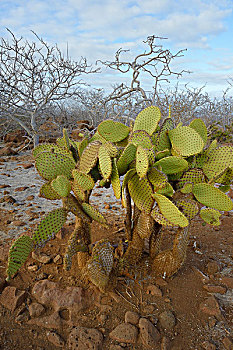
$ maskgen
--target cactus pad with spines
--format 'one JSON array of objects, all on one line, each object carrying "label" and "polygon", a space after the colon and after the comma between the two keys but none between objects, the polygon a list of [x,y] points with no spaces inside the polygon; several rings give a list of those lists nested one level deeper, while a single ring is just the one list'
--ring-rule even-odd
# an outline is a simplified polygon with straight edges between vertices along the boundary
[{"label": "cactus pad with spines", "polygon": [[128,135],[130,130],[129,127],[119,122],[116,122],[112,120],[105,120],[99,124],[98,129],[97,129],[99,133],[102,137],[108,141],[113,142],[118,142],[124,140]]},{"label": "cactus pad with spines", "polygon": [[74,192],[75,196],[78,200],[80,200],[84,202],[86,198],[85,192],[81,187],[77,181],[76,183],[75,179],[72,185],[72,191]]},{"label": "cactus pad with spines", "polygon": [[128,144],[121,155],[117,162],[117,167],[120,175],[124,174],[127,170],[130,163],[135,159],[136,153],[136,149],[135,145],[131,144]]},{"label": "cactus pad with spines", "polygon": [[70,156],[70,154],[63,149],[64,148],[58,146],[57,144],[49,143],[42,143],[35,147],[33,151],[32,152],[34,158],[35,158],[42,152],[47,152],[62,153]]},{"label": "cactus pad with spines", "polygon": [[219,219],[221,215],[221,213],[220,212],[214,209],[206,208],[200,210],[200,216],[205,222],[214,226],[218,226],[220,225],[220,221]]},{"label": "cactus pad with spines", "polygon": [[160,224],[166,227],[170,227],[175,225],[168,220],[166,218],[164,215],[162,215],[158,207],[156,205],[155,209],[154,207],[150,214],[153,219]]},{"label": "cactus pad with spines", "polygon": [[102,146],[100,146],[98,153],[100,169],[102,175],[104,179],[109,179],[111,175],[112,169],[112,163],[111,158],[108,151],[103,144]]},{"label": "cactus pad with spines", "polygon": [[59,153],[46,152],[42,152],[36,157],[35,164],[37,170],[40,175],[46,180],[51,180],[55,179],[58,175],[65,175],[69,180],[72,176],[72,171],[75,167],[75,161],[70,157],[66,155]]},{"label": "cactus pad with spines", "polygon": [[163,187],[167,184],[168,180],[167,176],[161,171],[160,172],[157,168],[153,167],[152,166],[148,172],[148,178],[152,185],[153,185],[154,189],[154,191],[158,191],[156,190]]},{"label": "cactus pad with spines", "polygon": [[141,210],[143,210],[148,214],[149,214],[152,208],[154,201],[152,197],[153,192],[150,184],[149,181],[145,178],[140,179],[138,175],[136,174],[129,179],[128,183],[129,193],[137,207]]},{"label": "cactus pad with spines", "polygon": [[137,174],[138,174],[140,178],[144,177],[147,173],[149,165],[149,161],[146,150],[140,145],[137,147],[136,156],[136,168]]},{"label": "cactus pad with spines", "polygon": [[80,159],[84,150],[87,146],[89,142],[89,140],[87,137],[85,138],[80,142],[77,144],[78,152]]},{"label": "cactus pad with spines", "polygon": [[172,119],[170,118],[166,118],[168,119],[165,119],[158,134],[158,136],[154,143],[155,144],[155,148],[157,152],[162,151],[166,149],[170,149],[171,148],[171,144],[170,140],[168,136],[168,130],[172,130],[174,128],[174,124]]},{"label": "cactus pad with spines", "polygon": [[71,186],[70,182],[67,177],[63,175],[58,175],[51,183],[51,185],[54,191],[58,193],[59,196],[63,197],[67,197],[69,194],[71,190]]},{"label": "cactus pad with spines", "polygon": [[163,172],[166,174],[170,175],[171,174],[175,174],[184,171],[188,168],[188,162],[184,159],[180,157],[174,156],[169,156],[164,158],[163,158],[156,162],[155,165],[157,167],[161,167]]},{"label": "cactus pad with spines", "polygon": [[26,261],[28,258],[34,246],[34,242],[33,241],[29,236],[24,235],[20,237],[15,241],[14,241],[9,251],[8,264],[7,272],[8,280],[17,273],[17,272]]},{"label": "cactus pad with spines", "polygon": [[87,203],[82,203],[82,207],[85,213],[94,220],[102,224],[106,224],[106,220],[102,214],[95,208],[89,204]]},{"label": "cactus pad with spines", "polygon": [[32,239],[35,244],[36,248],[44,246],[47,241],[55,237],[55,236],[63,226],[66,220],[67,216],[67,211],[63,208],[59,208],[54,210],[53,210],[46,215],[44,219],[42,219],[34,233],[32,237]]},{"label": "cactus pad with spines", "polygon": [[210,181],[213,178],[227,167],[233,168],[233,147],[229,145],[225,145],[213,150],[208,154],[207,160],[203,166],[203,171]]},{"label": "cactus pad with spines", "polygon": [[164,194],[163,195],[172,197],[174,192],[174,190],[170,183],[166,183],[164,187],[159,188],[156,192],[160,194]]},{"label": "cactus pad with spines", "polygon": [[206,144],[207,140],[207,129],[205,125],[205,124],[202,119],[198,118],[195,119],[190,122],[189,127],[193,128],[201,137],[203,139],[204,145]]},{"label": "cactus pad with spines", "polygon": [[115,196],[118,199],[120,199],[121,195],[121,187],[119,175],[116,163],[116,159],[114,158],[112,163],[112,167],[111,182]]},{"label": "cactus pad with spines", "polygon": [[39,197],[45,198],[50,200],[54,200],[61,199],[61,196],[52,188],[51,183],[52,182],[45,182],[40,189]]},{"label": "cactus pad with spines", "polygon": [[74,183],[77,183],[83,191],[87,191],[93,189],[93,188],[95,184],[93,178],[92,179],[91,175],[82,173],[76,169],[74,169],[72,173],[72,174],[74,178]]},{"label": "cactus pad with spines", "polygon": [[204,144],[204,142],[201,136],[194,129],[187,126],[181,126],[183,127],[176,128],[172,130],[168,131],[168,134],[173,148],[175,152],[182,156],[187,156],[185,157],[199,153],[203,150]]},{"label": "cactus pad with spines", "polygon": [[118,148],[111,142],[109,141],[105,143],[104,146],[108,152],[111,158],[113,158],[117,157],[118,153]]},{"label": "cactus pad with spines", "polygon": [[189,223],[187,218],[180,211],[168,198],[163,195],[154,192],[153,197],[155,199],[162,214],[167,220],[175,225],[182,227],[188,226]]},{"label": "cactus pad with spines", "polygon": [[195,197],[199,202],[208,207],[224,211],[229,211],[233,209],[233,203],[229,197],[221,191],[212,185],[205,183],[195,184],[193,187],[193,193]]},{"label": "cactus pad with spines", "polygon": [[178,188],[181,188],[187,183],[195,184],[205,182],[205,177],[203,172],[201,169],[197,169],[195,168],[187,171],[183,174],[178,183]]},{"label": "cactus pad with spines", "polygon": [[80,158],[79,171],[80,171],[86,174],[90,172],[94,167],[96,164],[98,159],[98,155],[99,149],[101,145],[101,142],[96,140],[88,144],[86,148],[84,150]]},{"label": "cactus pad with spines", "polygon": [[158,107],[154,106],[151,106],[144,109],[144,110],[140,112],[136,118],[133,129],[133,131],[140,130],[144,130],[150,135],[152,135],[156,129],[159,121],[161,118],[161,113]]},{"label": "cactus pad with spines", "polygon": [[197,202],[193,200],[189,199],[181,199],[176,201],[176,205],[190,221],[191,220],[199,213],[199,210]]},{"label": "cactus pad with spines", "polygon": [[129,138],[129,143],[130,143],[136,146],[136,147],[140,145],[141,146],[144,148],[149,149],[151,149],[153,146],[152,140],[150,136],[146,131],[142,130],[136,130],[138,131],[134,131]]}]

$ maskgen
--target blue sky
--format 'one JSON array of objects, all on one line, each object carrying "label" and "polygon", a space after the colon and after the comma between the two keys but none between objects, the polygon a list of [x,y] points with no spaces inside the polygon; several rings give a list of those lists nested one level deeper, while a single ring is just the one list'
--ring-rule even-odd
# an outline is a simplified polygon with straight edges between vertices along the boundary
[{"label": "blue sky", "polygon": [[[95,63],[96,59],[112,60],[117,49],[122,48],[132,50],[127,55],[132,57],[146,48],[142,42],[147,36],[152,35],[167,37],[163,44],[164,48],[169,48],[174,53],[181,49],[187,49],[183,57],[174,60],[174,68],[178,71],[184,69],[192,71],[190,75],[185,75],[180,80],[181,86],[188,82],[190,87],[201,87],[206,85],[205,90],[211,94],[219,96],[229,86],[227,80],[233,77],[233,0],[223,0],[219,1],[213,0],[137,0],[133,1],[127,0],[43,0],[0,0],[0,36],[7,37],[6,27],[12,30],[16,36],[22,36],[30,40],[33,38],[31,30],[35,31],[38,35],[51,44],[57,43],[60,48],[65,50],[68,42],[70,56],[77,61],[82,56],[87,58],[89,63]],[[101,75],[90,76],[86,79],[94,86],[108,89],[113,83],[126,82],[128,77],[104,71]],[[154,83],[145,77],[144,86],[148,91]]]}]

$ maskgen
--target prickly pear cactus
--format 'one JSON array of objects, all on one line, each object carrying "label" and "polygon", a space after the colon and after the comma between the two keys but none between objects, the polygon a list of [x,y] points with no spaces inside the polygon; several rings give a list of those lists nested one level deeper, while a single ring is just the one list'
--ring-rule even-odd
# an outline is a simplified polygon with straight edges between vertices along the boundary
[{"label": "prickly pear cactus", "polygon": [[[229,211],[233,209],[232,201],[227,195],[233,180],[233,148],[232,144],[218,145],[216,140],[210,142],[205,124],[201,119],[195,119],[187,126],[180,124],[176,126],[169,110],[169,116],[163,122],[158,107],[150,106],[139,113],[134,124],[129,127],[113,120],[106,120],[100,123],[94,135],[85,138],[80,142],[75,142],[69,139],[67,131],[63,130],[63,137],[58,139],[56,144],[40,144],[33,151],[37,171],[45,181],[40,190],[40,196],[49,200],[61,200],[62,207],[51,212],[41,221],[31,238],[24,235],[14,242],[10,250],[7,274],[10,279],[25,262],[31,251],[42,246],[58,232],[64,224],[69,212],[76,216],[76,224],[67,244],[64,263],[66,269],[70,270],[73,257],[76,253],[85,255],[83,272],[100,290],[105,291],[108,286],[112,271],[121,272],[130,265],[136,266],[149,242],[149,252],[153,273],[162,276],[171,276],[178,271],[184,262],[188,246],[190,222],[198,216],[206,223],[212,225],[221,225],[221,211]],[[122,204],[126,209],[126,226],[127,240],[118,263],[114,259],[114,251],[110,242],[105,240],[98,241],[91,253],[90,246],[92,242],[91,231],[91,224],[93,220],[107,228],[107,221],[95,205],[90,204],[91,193],[97,184],[105,189],[111,186],[117,199],[121,198]],[[172,249],[161,251],[163,236],[161,231],[161,227],[172,227],[177,230]]]}]

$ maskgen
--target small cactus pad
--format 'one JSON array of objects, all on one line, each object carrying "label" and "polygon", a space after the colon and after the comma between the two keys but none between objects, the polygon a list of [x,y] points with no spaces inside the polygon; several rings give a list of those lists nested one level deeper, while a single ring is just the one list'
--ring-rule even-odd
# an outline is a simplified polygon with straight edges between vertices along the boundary
[{"label": "small cactus pad", "polygon": [[183,126],[169,131],[168,132],[169,137],[172,144],[172,146],[175,152],[182,156],[188,156],[196,154],[201,152],[204,146],[204,142],[200,135],[192,128],[191,128],[187,126]]},{"label": "small cactus pad", "polygon": [[56,192],[62,197],[67,197],[69,194],[71,190],[71,186],[70,182],[67,177],[63,175],[58,175],[51,183],[51,185],[55,192]]},{"label": "small cactus pad", "polygon": [[102,224],[106,224],[106,220],[102,214],[96,209],[94,207],[87,203],[82,203],[82,207],[85,213],[94,220]]},{"label": "small cactus pad", "polygon": [[157,152],[162,151],[166,149],[170,149],[171,147],[170,138],[169,140],[168,134],[168,130],[172,130],[174,128],[174,124],[172,119],[170,118],[166,118],[168,119],[165,119],[158,134],[158,136],[155,142],[155,147]]},{"label": "small cactus pad", "polygon": [[192,120],[189,126],[190,127],[194,129],[201,137],[203,140],[204,144],[206,144],[207,140],[207,129],[205,124],[202,119],[197,118],[193,120]]},{"label": "small cactus pad", "polygon": [[200,216],[205,222],[214,226],[218,226],[220,225],[220,221],[219,219],[221,215],[221,213],[220,212],[213,209],[205,208],[206,209],[201,209],[200,214]]},{"label": "small cactus pad", "polygon": [[111,158],[108,151],[105,147],[105,145],[101,145],[103,146],[100,146],[98,154],[99,160],[100,170],[102,175],[104,179],[109,179],[111,175],[112,169],[112,163]]},{"label": "small cactus pad", "polygon": [[184,214],[190,221],[192,219],[198,214],[199,210],[198,205],[196,201],[189,199],[181,199],[176,201],[176,205]]},{"label": "small cactus pad", "polygon": [[213,178],[227,167],[233,168],[233,147],[229,145],[225,145],[211,151],[208,156],[207,160],[203,166],[203,171],[208,178],[208,179],[212,179]]},{"label": "small cactus pad", "polygon": [[224,211],[229,211],[233,209],[233,203],[229,197],[221,191],[212,185],[205,183],[195,184],[193,187],[193,193],[195,197],[199,202],[208,207]]},{"label": "small cactus pad", "polygon": [[86,196],[85,192],[78,183],[74,180],[73,184],[72,185],[72,191],[74,192],[75,196],[78,200],[80,200],[84,202],[86,198]]},{"label": "small cactus pad", "polygon": [[144,177],[147,173],[149,165],[149,161],[146,150],[140,145],[137,147],[136,156],[136,168],[137,174],[138,174],[140,178]]},{"label": "small cactus pad", "polygon": [[66,155],[58,153],[46,152],[42,152],[36,157],[35,164],[37,170],[40,175],[46,180],[50,180],[54,179],[59,175],[65,175],[69,180],[72,176],[72,171],[75,167],[75,161],[70,157]]},{"label": "small cactus pad", "polygon": [[117,162],[117,167],[120,175],[124,174],[127,170],[130,163],[135,159],[136,153],[136,147],[132,144],[128,144],[121,155]]},{"label": "small cactus pad", "polygon": [[152,232],[153,220],[151,216],[152,215],[146,214],[146,213],[142,211],[139,216],[137,226],[137,230],[139,235],[142,239],[149,238]]},{"label": "small cactus pad", "polygon": [[158,189],[156,192],[160,194],[164,194],[163,195],[172,197],[173,196],[174,190],[170,183],[166,183],[164,187]]},{"label": "small cactus pad", "polygon": [[163,172],[158,170],[157,168],[153,167],[149,170],[148,174],[148,178],[151,183],[153,186],[155,191],[160,188],[164,187],[167,183],[168,181],[167,177]]},{"label": "small cactus pad", "polygon": [[144,109],[144,110],[140,112],[136,118],[135,123],[133,129],[133,131],[140,130],[145,130],[151,136],[156,129],[159,121],[161,117],[161,113],[158,107],[154,106],[151,106]]},{"label": "small cactus pad", "polygon": [[136,174],[130,178],[128,182],[128,186],[130,194],[133,200],[136,205],[140,210],[144,210],[147,214],[149,214],[151,210],[154,203],[154,201],[152,197],[153,192],[150,184],[149,181],[145,178],[140,179],[138,175]]},{"label": "small cactus pad", "polygon": [[162,214],[167,220],[175,225],[182,227],[188,226],[189,222],[188,220],[180,211],[168,198],[163,195],[154,192],[153,196],[155,199]]},{"label": "small cactus pad", "polygon": [[182,188],[186,183],[190,183],[195,184],[205,182],[205,177],[203,171],[200,169],[194,169],[196,168],[188,170],[184,173],[179,181],[178,186],[178,188]]},{"label": "small cactus pad", "polygon": [[114,142],[118,142],[124,139],[128,136],[130,130],[129,127],[119,122],[116,122],[112,120],[108,120],[101,122],[98,127],[98,133],[108,141]]},{"label": "small cactus pad", "polygon": [[80,142],[79,142],[77,146],[78,150],[79,157],[81,158],[82,154],[84,150],[87,146],[89,142],[89,140],[87,137],[85,138]]},{"label": "small cactus pad", "polygon": [[136,132],[135,130],[129,138],[129,143],[131,143],[137,147],[138,145],[142,146],[142,147],[147,149],[151,149],[153,146],[152,140],[150,136],[146,131],[142,130],[137,130]]},{"label": "small cactus pad", "polygon": [[93,188],[95,184],[93,178],[88,174],[81,173],[81,172],[75,169],[74,169],[72,173],[72,174],[74,178],[74,182],[78,184],[81,188],[83,191],[87,191],[93,189]]},{"label": "small cactus pad", "polygon": [[51,182],[46,182],[48,183],[44,183],[40,189],[39,197],[45,198],[50,200],[54,200],[61,199],[61,196],[56,192],[54,190],[51,185]]},{"label": "small cactus pad", "polygon": [[79,170],[80,171],[86,174],[89,173],[92,168],[96,165],[98,158],[98,154],[101,143],[98,141],[94,141],[90,143],[89,143],[83,152],[80,159]]},{"label": "small cactus pad", "polygon": [[34,246],[34,242],[33,241],[29,236],[24,235],[20,237],[12,244],[12,245],[9,251],[8,263],[7,272],[8,280],[13,276],[16,274],[16,273],[21,267],[25,262],[30,254]]},{"label": "small cactus pad", "polygon": [[44,246],[45,243],[49,240],[53,238],[56,234],[63,226],[66,220],[67,215],[67,211],[63,208],[58,208],[48,213],[44,219],[42,219],[34,233],[31,239],[35,242],[36,248]]},{"label": "small cactus pad", "polygon": [[114,158],[112,163],[112,167],[111,182],[115,196],[118,199],[120,199],[121,195],[121,187],[119,175],[116,163],[116,159]]},{"label": "small cactus pad", "polygon": [[163,158],[156,162],[155,165],[156,167],[160,166],[165,174],[175,174],[185,170],[188,168],[188,162],[184,159],[180,157],[174,156],[170,156]]}]

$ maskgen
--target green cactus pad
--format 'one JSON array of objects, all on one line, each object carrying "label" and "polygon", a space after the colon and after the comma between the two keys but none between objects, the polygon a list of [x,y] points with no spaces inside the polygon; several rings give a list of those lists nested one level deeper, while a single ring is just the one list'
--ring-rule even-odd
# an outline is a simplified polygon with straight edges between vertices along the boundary
[{"label": "green cactus pad", "polygon": [[205,153],[207,154],[205,155],[209,155],[211,151],[212,152],[215,148],[216,150],[218,143],[216,139],[212,141],[209,146]]},{"label": "green cactus pad", "polygon": [[219,219],[221,215],[221,213],[220,212],[213,209],[205,208],[206,209],[201,209],[200,214],[200,216],[205,222],[214,226],[218,226],[220,225],[220,221]]},{"label": "green cactus pad", "polygon": [[135,159],[136,153],[136,147],[132,144],[128,144],[121,155],[117,162],[117,167],[120,175],[123,175],[127,170],[130,163]]},{"label": "green cactus pad", "polygon": [[124,192],[125,188],[128,183],[129,180],[136,174],[136,170],[134,169],[130,169],[126,174],[124,177],[122,185],[122,203],[123,207],[127,208],[126,207],[126,202]]},{"label": "green cactus pad", "polygon": [[187,126],[183,126],[178,128],[168,131],[168,134],[173,148],[175,152],[182,156],[188,156],[196,154],[201,152],[204,146],[204,142],[200,135],[192,128],[191,128]]},{"label": "green cactus pad", "polygon": [[13,277],[26,261],[32,250],[34,246],[34,244],[33,240],[29,237],[25,235],[24,235],[20,237],[12,244],[12,245],[9,251],[8,264],[7,271],[7,280],[8,280],[12,277]]},{"label": "green cactus pad", "polygon": [[114,158],[118,156],[118,148],[111,142],[109,141],[105,143],[104,146],[107,150],[111,158]]},{"label": "green cactus pad", "polygon": [[136,168],[137,174],[138,174],[140,178],[144,177],[147,173],[149,165],[149,161],[148,156],[146,151],[143,147],[139,145],[137,148],[136,155]]},{"label": "green cactus pad", "polygon": [[37,170],[40,175],[41,176],[46,180],[51,180],[55,179],[58,175],[65,175],[69,180],[72,176],[72,171],[75,167],[75,161],[70,157],[66,155],[58,153],[46,152],[42,152],[36,157],[35,164]]},{"label": "green cactus pad", "polygon": [[64,128],[63,131],[63,137],[66,150],[69,151],[70,149],[70,141],[69,139],[67,130]]},{"label": "green cactus pad", "polygon": [[101,145],[103,146],[100,146],[98,154],[99,160],[100,170],[102,175],[104,179],[109,179],[111,175],[112,171],[112,163],[111,158],[108,151],[105,147],[105,145]]},{"label": "green cactus pad", "polygon": [[75,196],[77,199],[82,201],[83,203],[86,199],[86,195],[85,192],[75,180],[72,185],[72,191],[73,191]]},{"label": "green cactus pad", "polygon": [[46,152],[61,153],[67,155],[71,157],[70,153],[65,150],[57,145],[52,143],[42,143],[35,147],[33,151],[32,152],[34,158],[35,158],[42,152]]},{"label": "green cactus pad", "polygon": [[227,167],[233,168],[233,147],[229,145],[225,145],[213,150],[208,154],[207,160],[203,166],[203,171],[210,181],[213,178]]},{"label": "green cactus pad", "polygon": [[141,239],[149,238],[152,232],[153,219],[152,219],[151,215],[146,213],[143,211],[142,211],[139,216],[137,224],[137,231]]},{"label": "green cactus pad", "polygon": [[56,233],[62,228],[66,220],[67,216],[67,211],[63,208],[60,208],[53,210],[46,215],[44,219],[42,219],[34,233],[31,239],[35,242],[36,248],[44,246],[45,243],[49,240],[55,237]]},{"label": "green cactus pad", "polygon": [[112,120],[105,120],[99,124],[98,129],[97,129],[100,135],[106,139],[107,141],[116,142],[122,141],[124,139],[128,136],[130,130],[129,127],[119,122],[116,122]]},{"label": "green cactus pad", "polygon": [[128,182],[128,186],[130,195],[136,205],[140,210],[144,210],[147,214],[149,214],[151,210],[154,203],[154,201],[152,197],[153,192],[150,184],[148,180],[145,178],[140,179],[138,175],[136,174],[130,178]]},{"label": "green cactus pad", "polygon": [[164,226],[169,227],[173,226],[175,225],[168,221],[165,216],[163,216],[159,210],[160,209],[156,206],[151,212],[151,214],[150,214],[153,219],[160,224]]},{"label": "green cactus pad", "polygon": [[101,143],[98,141],[94,141],[90,143],[89,143],[85,149],[84,150],[80,158],[79,171],[86,174],[90,172],[91,169],[93,169],[97,162],[98,158],[98,154]]},{"label": "green cactus pad", "polygon": [[155,165],[157,167],[161,167],[163,172],[166,174],[175,174],[183,171],[187,169],[188,167],[188,162],[184,159],[180,157],[174,156],[170,156],[163,158],[156,162]]},{"label": "green cactus pad", "polygon": [[156,129],[159,121],[161,117],[161,113],[158,107],[154,106],[151,106],[144,109],[144,110],[140,112],[136,118],[135,123],[133,129],[133,131],[140,130],[145,130],[151,136]]},{"label": "green cactus pad", "polygon": [[83,191],[85,191],[92,190],[95,184],[95,183],[91,175],[82,173],[76,169],[75,168],[72,172],[72,174],[74,178],[74,182],[78,184]]},{"label": "green cactus pad", "polygon": [[154,187],[154,191],[157,191],[157,189],[164,187],[167,183],[168,180],[166,175],[162,172],[157,169],[158,168],[153,167],[149,170],[148,174],[148,178],[149,180],[153,186]]},{"label": "green cactus pad", "polygon": [[97,131],[99,130],[97,130],[90,140],[90,142],[96,141],[97,140],[101,142],[103,144],[104,144],[108,141],[102,136],[101,136],[99,132]]},{"label": "green cactus pad", "polygon": [[187,194],[192,192],[193,188],[193,183],[185,183],[183,187],[182,187],[180,191],[184,194]]},{"label": "green cactus pad", "polygon": [[189,222],[187,218],[180,211],[168,198],[160,194],[154,192],[153,196],[154,197],[162,214],[167,220],[175,225],[177,225],[181,227],[185,227],[188,226]]},{"label": "green cactus pad", "polygon": [[147,153],[147,155],[149,162],[149,166],[153,166],[153,165],[155,161],[155,152],[153,148],[151,149],[145,149]]},{"label": "green cactus pad", "polygon": [[194,129],[201,137],[203,139],[204,145],[206,144],[207,140],[207,129],[205,124],[202,119],[197,118],[193,120],[192,120],[189,126],[190,127]]},{"label": "green cactus pad", "polygon": [[89,204],[87,203],[82,203],[82,207],[85,213],[94,220],[102,224],[106,224],[107,223],[105,218],[104,217],[99,211]]},{"label": "green cactus pad", "polygon": [[190,221],[192,219],[198,214],[199,210],[198,205],[196,201],[189,199],[182,199],[176,201],[176,205]]},{"label": "green cactus pad", "polygon": [[195,197],[199,202],[208,207],[223,211],[229,211],[233,209],[233,203],[229,197],[221,191],[212,185],[205,183],[201,183],[203,184],[195,184],[193,187],[193,193]]},{"label": "green cactus pad", "polygon": [[200,169],[199,169],[193,168],[195,169],[191,169],[185,172],[180,179],[177,186],[179,188],[181,188],[187,183],[195,184],[205,182],[205,177],[203,171]]},{"label": "green cactus pad", "polygon": [[153,146],[152,140],[150,136],[146,131],[142,130],[138,130],[134,132],[133,132],[129,138],[129,143],[131,143],[137,147],[139,145],[146,149],[151,149]]},{"label": "green cactus pad", "polygon": [[51,182],[46,182],[48,183],[44,183],[40,189],[39,197],[45,198],[49,200],[54,200],[61,199],[61,196],[56,192],[54,190],[51,185]]},{"label": "green cactus pad", "polygon": [[174,190],[170,183],[166,183],[164,187],[158,189],[156,192],[160,194],[164,194],[163,195],[172,197],[174,193]]},{"label": "green cactus pad", "polygon": [[58,175],[51,183],[51,185],[54,191],[58,193],[61,197],[67,197],[69,194],[71,190],[71,186],[70,182],[67,177],[63,175]]},{"label": "green cactus pad", "polygon": [[174,129],[174,124],[172,119],[170,118],[166,118],[168,119],[165,119],[158,134],[158,136],[154,144],[155,144],[156,153],[162,151],[166,149],[170,149],[171,148],[171,144],[170,140],[168,136],[168,130],[170,130]]},{"label": "green cactus pad", "polygon": [[81,158],[82,154],[84,150],[87,146],[89,144],[89,140],[87,137],[85,138],[80,142],[79,142],[77,146],[78,150],[79,157]]},{"label": "green cactus pad", "polygon": [[116,163],[116,159],[113,159],[112,166],[111,182],[115,196],[118,199],[120,199],[121,195],[121,187],[119,175]]},{"label": "green cactus pad", "polygon": [[157,152],[155,152],[155,159],[158,160],[159,160],[166,157],[171,155],[171,151],[169,149],[165,149],[165,150]]}]

